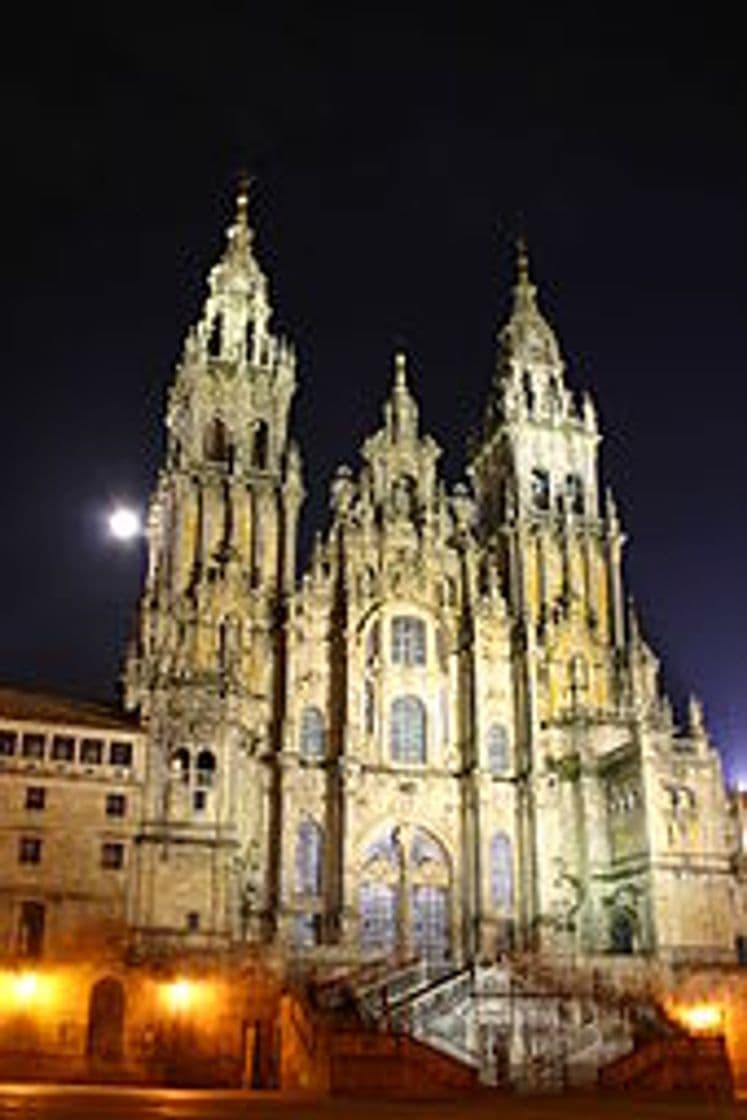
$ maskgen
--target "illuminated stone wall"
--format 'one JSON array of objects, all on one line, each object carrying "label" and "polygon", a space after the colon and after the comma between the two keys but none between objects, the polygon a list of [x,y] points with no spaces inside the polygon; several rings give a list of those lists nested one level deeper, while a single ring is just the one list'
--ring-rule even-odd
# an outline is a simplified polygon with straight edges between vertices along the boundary
[{"label": "illuminated stone wall", "polygon": [[121,946],[132,918],[132,891],[134,886],[135,838],[141,824],[145,759],[144,740],[131,721],[103,713],[94,714],[70,701],[60,702],[64,710],[57,712],[51,700],[0,688],[0,818],[4,824],[0,837],[0,957],[48,954],[63,958],[82,954],[106,941]]},{"label": "illuminated stone wall", "polygon": [[255,259],[243,191],[224,255],[211,273],[203,314],[188,335],[167,409],[168,450],[150,508],[148,573],[137,638],[127,662],[128,703],[142,714],[148,742],[144,813],[135,872],[134,921],[140,934],[196,946],[244,939],[276,942],[309,961],[419,955],[462,960],[517,947],[581,956],[646,954],[663,959],[733,958],[741,892],[729,862],[735,849],[719,760],[694,700],[684,732],[677,730],[658,681],[658,663],[624,594],[622,556],[625,537],[612,495],[599,485],[599,424],[590,396],[577,400],[567,383],[558,339],[540,310],[525,250],[520,250],[512,310],[503,328],[482,431],[470,448],[465,482],[449,486],[439,475],[440,447],[421,427],[403,356],[398,355],[381,426],[362,444],[359,469],[339,468],[331,487],[331,516],[300,582],[295,581],[296,526],[303,493],[299,452],[289,437],[289,413],[296,382],[294,349],[270,331],[267,282]]}]

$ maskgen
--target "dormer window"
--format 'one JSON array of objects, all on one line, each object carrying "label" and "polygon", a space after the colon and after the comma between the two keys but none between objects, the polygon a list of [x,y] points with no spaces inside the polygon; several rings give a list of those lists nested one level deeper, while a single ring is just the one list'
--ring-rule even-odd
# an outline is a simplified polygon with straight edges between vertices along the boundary
[{"label": "dormer window", "polygon": [[542,468],[533,468],[531,475],[531,497],[532,503],[535,509],[544,512],[550,510],[550,479],[549,472]]}]

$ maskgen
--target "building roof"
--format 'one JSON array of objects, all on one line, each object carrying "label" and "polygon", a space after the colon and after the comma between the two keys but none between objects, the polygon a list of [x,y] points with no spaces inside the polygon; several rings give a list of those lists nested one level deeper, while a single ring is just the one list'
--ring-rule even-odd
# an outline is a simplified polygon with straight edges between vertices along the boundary
[{"label": "building roof", "polygon": [[136,715],[127,713],[117,706],[94,702],[84,701],[69,697],[0,685],[0,719],[108,729],[125,730],[132,732],[140,730],[139,720]]}]

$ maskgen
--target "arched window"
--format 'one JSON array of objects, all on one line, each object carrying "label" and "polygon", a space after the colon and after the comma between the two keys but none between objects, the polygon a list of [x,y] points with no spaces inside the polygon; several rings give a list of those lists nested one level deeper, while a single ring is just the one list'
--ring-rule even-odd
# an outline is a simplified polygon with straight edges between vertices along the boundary
[{"label": "arched window", "polygon": [[408,666],[419,665],[426,665],[426,629],[424,620],[411,616],[399,616],[392,619],[392,663]]},{"label": "arched window", "polygon": [[324,757],[325,752],[325,730],[323,717],[320,709],[314,706],[308,706],[303,709],[301,720],[299,749],[302,757],[315,759]]},{"label": "arched window", "polygon": [[246,324],[245,333],[245,351],[246,361],[250,363],[253,361],[255,344],[255,324],[253,320],[249,319]]},{"label": "arched window", "polygon": [[419,698],[411,695],[396,698],[392,703],[390,717],[390,732],[391,756],[393,760],[408,763],[424,763],[426,759],[426,715],[425,706]]},{"label": "arched window", "polygon": [[490,885],[491,901],[494,907],[506,910],[511,909],[513,905],[513,864],[511,840],[505,832],[497,832],[492,837],[490,849]]},{"label": "arched window", "polygon": [[214,753],[208,749],[204,749],[199,752],[196,761],[196,785],[208,788],[213,786],[215,777],[216,765],[216,759]]},{"label": "arched window", "polygon": [[255,469],[263,470],[267,469],[269,441],[269,430],[267,422],[263,420],[259,420],[255,426],[252,448],[252,465]]},{"label": "arched window", "polygon": [[535,508],[542,511],[547,511],[550,507],[550,480],[548,471],[542,468],[534,468],[531,473],[531,494],[532,502]]},{"label": "arched window", "polygon": [[220,357],[222,348],[222,316],[218,313],[212,321],[208,338],[207,345],[208,355],[212,357]]},{"label": "arched window", "polygon": [[297,833],[295,857],[295,888],[298,893],[310,895],[320,895],[322,888],[323,836],[321,827],[311,819],[306,818],[300,822]]},{"label": "arched window", "polygon": [[487,734],[487,748],[488,768],[493,775],[504,774],[509,766],[508,735],[506,728],[498,723],[492,723],[489,728]]},{"label": "arched window", "polygon": [[171,773],[173,778],[186,784],[190,781],[191,758],[187,748],[180,748],[171,753],[170,764]]},{"label": "arched window", "polygon": [[632,916],[626,909],[616,909],[612,914],[610,930],[611,952],[620,955],[629,955],[634,952],[635,944],[635,924]]},{"label": "arched window", "polygon": [[207,427],[205,431],[204,444],[204,454],[207,459],[214,462],[223,462],[229,459],[231,454],[231,443],[226,426],[219,417],[215,417]]}]

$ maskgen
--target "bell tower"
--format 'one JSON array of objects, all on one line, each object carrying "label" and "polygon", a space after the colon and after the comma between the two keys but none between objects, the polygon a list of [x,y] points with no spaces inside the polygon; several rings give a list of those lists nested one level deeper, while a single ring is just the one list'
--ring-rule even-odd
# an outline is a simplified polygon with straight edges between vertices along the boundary
[{"label": "bell tower", "polygon": [[200,319],[188,333],[167,403],[167,454],[150,505],[148,524],[148,573],[140,610],[138,635],[126,664],[127,704],[140,709],[149,736],[146,817],[139,846],[137,908],[139,929],[199,940],[229,940],[249,933],[270,904],[263,869],[268,868],[272,809],[271,759],[283,717],[283,685],[285,669],[284,609],[295,575],[296,532],[303,491],[299,451],[288,439],[289,411],[296,384],[294,351],[289,342],[271,332],[267,280],[254,256],[246,187],[242,185],[224,253],[209,275],[209,290]]},{"label": "bell tower", "polygon": [[614,668],[623,651],[623,616],[620,562],[624,540],[611,494],[607,493],[602,510],[598,486],[598,449],[600,438],[594,405],[588,393],[577,403],[564,381],[564,365],[556,335],[538,308],[536,287],[530,280],[528,255],[524,243],[519,243],[512,312],[498,335],[498,359],[481,442],[470,466],[477,495],[481,537],[504,574],[506,595],[517,623],[524,628],[526,638],[542,655],[535,693],[540,720],[549,721],[580,709],[604,711],[617,703]]}]

